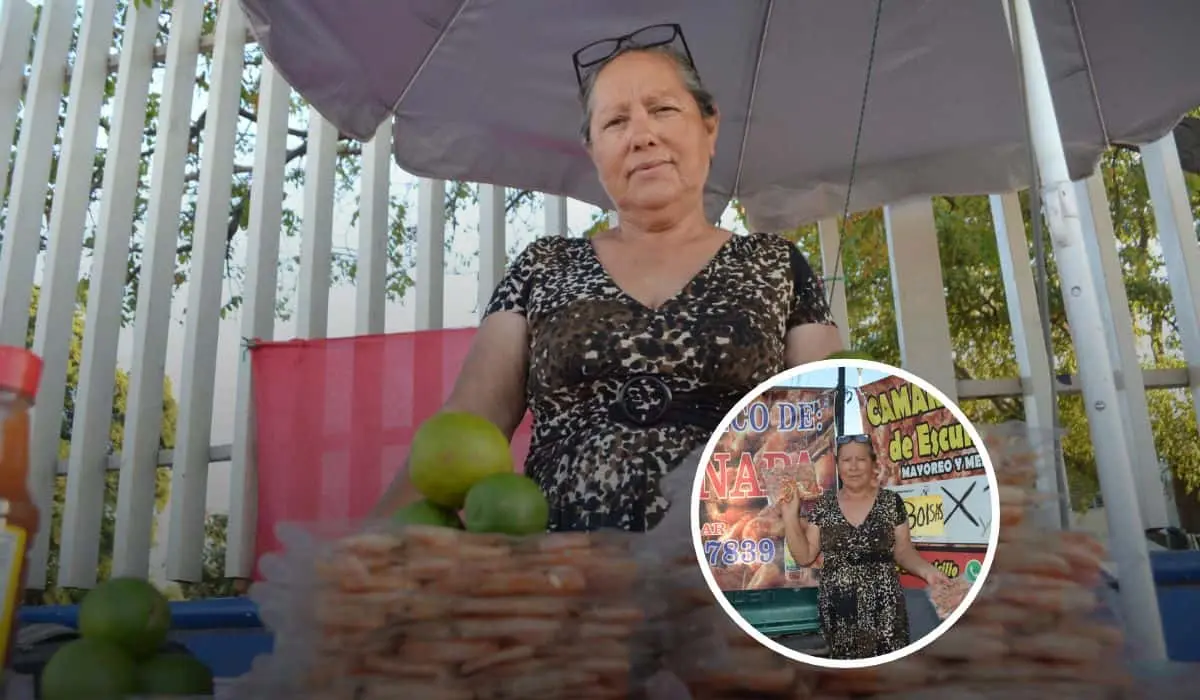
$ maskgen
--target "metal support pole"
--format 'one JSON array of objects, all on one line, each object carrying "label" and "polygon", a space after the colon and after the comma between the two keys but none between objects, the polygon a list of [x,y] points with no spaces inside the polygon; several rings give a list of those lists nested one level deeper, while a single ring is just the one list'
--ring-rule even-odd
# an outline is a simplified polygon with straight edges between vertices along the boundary
[{"label": "metal support pole", "polygon": [[838,375],[837,386],[835,394],[835,435],[840,436],[844,434],[845,409],[847,402],[846,367],[841,365],[837,370]]},{"label": "metal support pole", "polygon": [[1004,4],[1017,47],[1034,150],[1043,185],[1043,202],[1064,299],[1068,323],[1077,358],[1084,399],[1109,528],[1110,550],[1117,569],[1122,616],[1130,652],[1145,660],[1166,660],[1167,656],[1155,586],[1132,473],[1118,401],[1113,361],[1109,354],[1106,331],[1083,234],[1079,206],[1069,174],[1052,95],[1040,47],[1030,0],[1006,0]]}]

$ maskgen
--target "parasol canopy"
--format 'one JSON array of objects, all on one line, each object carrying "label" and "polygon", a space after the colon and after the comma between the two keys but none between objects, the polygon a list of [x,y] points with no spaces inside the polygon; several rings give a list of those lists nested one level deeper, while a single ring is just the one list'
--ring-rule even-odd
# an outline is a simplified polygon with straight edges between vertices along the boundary
[{"label": "parasol canopy", "polygon": [[[339,0],[241,0],[257,39],[281,75],[342,133],[365,141],[394,113],[394,149],[398,165],[417,176],[480,182],[566,195],[603,208],[611,207],[580,140],[581,111],[571,54],[586,44],[655,23],[679,23],[704,84],[716,97],[722,116],[722,128],[705,203],[714,220],[733,197],[746,207],[753,229],[781,230],[843,212],[873,39],[875,50],[850,203],[852,212],[915,196],[992,193],[1028,187],[1031,180],[1018,71],[1001,0],[886,0],[874,37],[876,3],[869,0],[607,0]],[[1038,0],[1034,9],[1071,176],[1078,180],[1091,174],[1108,142],[1139,144],[1162,138],[1200,99],[1200,82],[1194,68],[1200,58],[1200,3],[1190,0]]]}]

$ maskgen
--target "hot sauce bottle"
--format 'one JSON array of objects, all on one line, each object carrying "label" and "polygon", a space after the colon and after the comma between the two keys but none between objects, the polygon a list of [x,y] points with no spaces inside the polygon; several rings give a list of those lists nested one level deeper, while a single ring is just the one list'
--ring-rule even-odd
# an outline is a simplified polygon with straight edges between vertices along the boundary
[{"label": "hot sauce bottle", "polygon": [[7,669],[15,636],[17,611],[24,597],[27,553],[38,531],[41,515],[28,487],[29,468],[30,412],[36,397],[42,366],[41,358],[23,348],[0,345],[0,658]]}]

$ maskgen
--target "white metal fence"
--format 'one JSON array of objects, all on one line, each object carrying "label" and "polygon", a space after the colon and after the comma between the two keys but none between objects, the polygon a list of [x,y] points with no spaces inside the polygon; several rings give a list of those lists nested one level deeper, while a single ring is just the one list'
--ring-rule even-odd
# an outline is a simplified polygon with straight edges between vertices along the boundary
[{"label": "white metal fence", "polygon": [[[229,461],[232,475],[226,575],[245,578],[251,572],[256,495],[248,361],[239,363],[234,406],[213,406],[219,319],[227,306],[238,305],[242,338],[275,338],[281,273],[296,276],[295,323],[299,337],[322,337],[329,326],[331,284],[351,266],[355,273],[355,332],[382,333],[389,290],[405,272],[397,266],[411,249],[396,227],[396,171],[390,159],[390,123],[370,143],[348,145],[327,122],[305,108],[269,64],[257,62],[238,3],[189,0],[132,9],[117,0],[44,0],[35,31],[35,8],[25,0],[4,0],[0,17],[0,143],[14,143],[0,244],[0,344],[23,344],[32,320],[34,349],[45,358],[45,373],[33,425],[33,484],[36,496],[48,514],[57,475],[67,476],[56,582],[61,586],[89,588],[96,581],[107,472],[119,472],[112,557],[113,573],[145,575],[150,563],[158,466],[171,466],[166,575],[173,580],[198,581],[204,544],[205,498],[209,463]],[[903,364],[957,399],[1023,396],[1028,421],[1045,423],[1052,401],[1051,367],[1039,335],[1038,310],[1024,224],[1016,193],[997,193],[990,200],[1021,377],[965,381],[956,379],[932,204],[923,198],[884,208]],[[1095,178],[1077,184],[1111,326],[1130,436],[1130,464],[1156,466],[1145,389],[1180,386],[1200,400],[1200,249],[1174,140],[1171,136],[1141,148],[1189,370],[1141,370],[1103,185]],[[417,329],[437,328],[443,320],[447,182],[421,180],[418,189],[413,279]],[[496,283],[510,251],[505,188],[481,186],[478,191],[480,303]],[[163,450],[163,384],[174,291],[179,276],[187,277],[181,381],[173,449]],[[1146,527],[1164,526],[1171,518],[1157,468],[1137,470],[1140,503]],[[123,319],[134,329],[124,415],[114,424],[112,403]],[[334,220],[345,197],[356,199],[356,251],[334,250]],[[544,202],[544,235],[567,235],[567,202],[549,195]],[[45,582],[51,553],[49,528],[43,528],[34,550],[30,586]],[[232,445],[212,445],[213,410],[235,412]],[[86,301],[77,377],[67,376],[83,279]],[[822,221],[819,258],[828,263],[836,250],[836,221]],[[297,232],[299,264],[293,271],[286,263],[287,232]],[[844,286],[839,284],[833,307],[846,329]],[[240,296],[230,292],[229,276],[235,267]],[[297,149],[303,149],[303,172],[296,172]],[[29,317],[36,286],[37,318]]]}]

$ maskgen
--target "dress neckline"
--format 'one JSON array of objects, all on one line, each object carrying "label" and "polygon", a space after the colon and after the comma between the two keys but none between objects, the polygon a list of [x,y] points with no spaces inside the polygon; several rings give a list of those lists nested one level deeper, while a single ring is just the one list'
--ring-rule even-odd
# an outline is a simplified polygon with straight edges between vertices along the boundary
[{"label": "dress neckline", "polygon": [[839,514],[847,525],[856,530],[861,529],[867,522],[870,518],[878,504],[881,489],[877,488],[875,494],[868,509],[861,522],[857,524],[853,523],[846,515],[837,492],[834,492],[833,499]]},{"label": "dress neckline", "polygon": [[605,279],[617,292],[620,297],[642,309],[651,312],[658,312],[670,303],[678,300],[691,290],[695,283],[708,275],[716,263],[731,246],[738,235],[732,233],[708,259],[702,267],[678,290],[658,304],[653,306],[646,304],[629,293],[624,288],[613,276],[600,258],[593,240],[589,239],[585,241],[587,249],[592,261],[599,269]]}]

